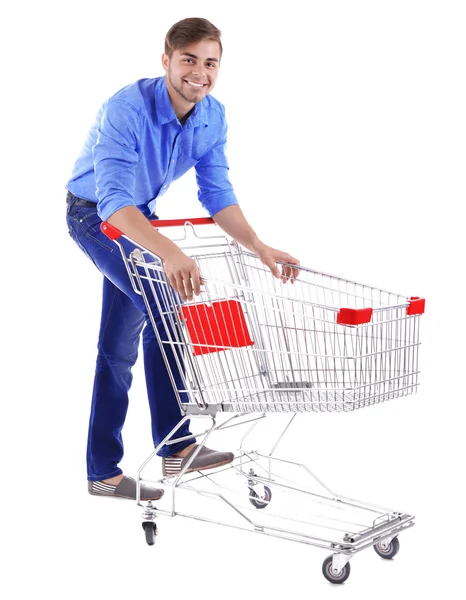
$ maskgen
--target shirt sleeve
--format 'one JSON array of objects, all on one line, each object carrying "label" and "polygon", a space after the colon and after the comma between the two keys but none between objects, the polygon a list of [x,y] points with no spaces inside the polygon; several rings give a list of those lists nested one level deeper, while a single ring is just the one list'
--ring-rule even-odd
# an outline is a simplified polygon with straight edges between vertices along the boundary
[{"label": "shirt sleeve", "polygon": [[196,164],[195,168],[198,187],[198,197],[202,205],[211,216],[230,205],[235,205],[239,204],[229,178],[229,166],[225,152],[227,132],[227,126],[225,122],[222,129],[221,136],[216,144],[205,154],[201,158]]},{"label": "shirt sleeve", "polygon": [[125,101],[119,100],[111,100],[104,108],[98,128],[96,142],[92,149],[96,181],[97,211],[101,219],[105,220],[118,210],[126,206],[135,205],[134,193],[135,189],[135,174],[136,168],[139,163],[139,136],[141,125],[141,117],[134,106]]}]

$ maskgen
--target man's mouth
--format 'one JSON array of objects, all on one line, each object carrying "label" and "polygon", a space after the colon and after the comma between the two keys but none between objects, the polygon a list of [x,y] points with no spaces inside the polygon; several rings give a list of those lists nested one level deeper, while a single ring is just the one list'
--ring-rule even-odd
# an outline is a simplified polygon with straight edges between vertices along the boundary
[{"label": "man's mouth", "polygon": [[185,79],[184,81],[188,84],[193,87],[200,88],[201,88],[208,84],[206,84],[194,82],[190,81]]}]

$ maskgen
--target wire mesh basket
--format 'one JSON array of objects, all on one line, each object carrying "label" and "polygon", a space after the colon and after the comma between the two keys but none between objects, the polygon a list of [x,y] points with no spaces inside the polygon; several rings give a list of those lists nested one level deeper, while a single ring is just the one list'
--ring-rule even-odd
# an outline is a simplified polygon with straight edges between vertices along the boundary
[{"label": "wire mesh basket", "polygon": [[424,309],[424,300],[416,297],[411,298],[301,267],[297,278],[286,283],[274,277],[258,257],[234,243],[225,248],[189,253],[199,265],[204,282],[202,293],[191,302],[182,304],[165,277],[161,262],[138,252],[130,258],[133,272],[149,309],[153,300],[165,324],[166,339],[160,341],[171,369],[171,377],[185,411],[192,404],[202,408],[214,405],[220,410],[244,413],[269,412],[351,411],[415,392],[419,383],[418,359],[420,317]]}]

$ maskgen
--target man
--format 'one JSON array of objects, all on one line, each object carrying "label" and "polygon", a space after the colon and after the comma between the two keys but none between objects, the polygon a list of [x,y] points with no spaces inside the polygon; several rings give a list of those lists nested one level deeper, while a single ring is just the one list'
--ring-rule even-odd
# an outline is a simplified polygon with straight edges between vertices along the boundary
[{"label": "man", "polygon": [[[277,277],[287,278],[294,275],[289,268],[280,273],[275,261],[299,264],[298,260],[261,242],[242,213],[228,177],[228,166],[225,153],[227,127],[222,104],[209,95],[217,80],[222,52],[220,31],[206,19],[191,18],[175,23],[167,33],[162,63],[166,76],[140,80],[122,89],[103,104],[90,131],[67,184],[67,222],[71,237],[104,275],[102,313],[87,448],[88,491],[92,494],[136,499],[136,483],[133,478],[125,476],[118,465],[123,456],[122,430],[128,408],[128,393],[132,380],[131,369],[136,360],[140,336],[143,330],[144,368],[151,415],[153,441],[156,447],[180,421],[181,415],[154,332],[141,297],[134,293],[122,259],[114,244],[100,232],[100,222],[106,220],[136,242],[161,258],[171,285],[184,302],[200,292],[200,273],[196,262],[182,252],[177,245],[154,229],[147,218],[153,218],[157,199],[165,192],[171,183],[191,168],[195,168],[201,204],[227,234],[258,255]],[[187,440],[163,446],[160,453],[164,475],[173,475],[180,471],[197,447],[193,437]],[[235,456],[229,452],[221,452],[202,447],[188,470],[201,470],[230,463]],[[147,481],[141,485],[141,500],[159,499],[163,492]],[[176,434],[177,439],[191,436],[187,422]]]}]

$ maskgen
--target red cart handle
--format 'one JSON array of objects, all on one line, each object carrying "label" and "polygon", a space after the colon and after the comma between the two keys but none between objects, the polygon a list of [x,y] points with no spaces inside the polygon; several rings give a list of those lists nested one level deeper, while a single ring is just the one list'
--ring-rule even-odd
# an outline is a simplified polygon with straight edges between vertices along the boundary
[{"label": "red cart handle", "polygon": [[[215,224],[215,221],[209,217],[197,217],[199,218],[183,219],[153,220],[149,221],[155,228],[183,226],[188,222],[194,225],[200,225]],[[116,240],[124,234],[121,231],[106,221],[101,223],[100,229],[109,239]]]},{"label": "red cart handle", "polygon": [[215,224],[215,222],[212,218],[208,217],[197,217],[199,218],[184,219],[180,219],[156,220],[150,221],[153,226],[157,228],[161,227],[165,227],[184,226],[186,222],[188,222],[194,225],[200,225]]}]

